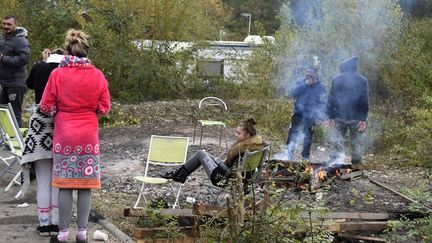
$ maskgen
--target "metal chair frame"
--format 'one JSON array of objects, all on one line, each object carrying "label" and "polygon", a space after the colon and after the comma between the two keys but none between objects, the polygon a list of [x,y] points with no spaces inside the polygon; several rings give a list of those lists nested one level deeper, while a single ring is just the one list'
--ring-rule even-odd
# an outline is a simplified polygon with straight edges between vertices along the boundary
[{"label": "metal chair frame", "polygon": [[[175,197],[175,201],[172,208],[180,208],[179,203],[179,198],[183,184],[180,184],[177,190],[175,189],[170,180],[164,179],[166,178],[148,176],[149,165],[170,166],[176,166],[183,165],[186,161],[186,159],[189,141],[189,137],[182,137],[166,136],[152,135],[151,138],[149,148],[145,169],[144,176],[137,176],[133,178],[142,184],[139,190],[139,194],[137,199],[133,207],[135,209],[142,209],[143,207],[138,206],[141,198],[143,198],[146,206],[148,203],[144,193],[145,184],[156,184],[160,185],[169,183],[172,191]],[[169,150],[172,149],[168,146],[163,148],[159,147],[153,150],[154,142],[157,139],[167,140],[165,141],[173,140],[184,141],[184,151],[180,151],[183,153],[182,158],[169,158]],[[158,161],[152,160],[154,153],[156,157],[162,154],[162,158],[161,159],[166,161]]]},{"label": "metal chair frame", "polygon": [[207,120],[201,119],[201,114],[203,110],[206,106],[219,107],[220,107],[221,111],[227,111],[228,109],[226,104],[222,99],[215,97],[206,97],[202,99],[201,99],[198,106],[198,117],[195,123],[194,128],[193,140],[193,144],[195,144],[196,130],[198,123],[201,127],[200,136],[200,141],[199,145],[201,146],[202,145],[202,141],[204,129],[205,126],[220,126],[220,131],[219,146],[221,146],[222,138],[222,136],[225,136],[226,148],[227,146],[226,135],[225,135],[224,130],[226,126],[224,122],[223,121],[215,120]]},{"label": "metal chair frame", "polygon": [[[13,166],[18,163],[19,164],[21,160],[22,153],[24,149],[24,144],[22,136],[21,131],[18,126],[11,104],[10,103],[6,105],[0,105],[0,121],[1,135],[5,145],[9,148],[12,155],[7,157],[0,157],[0,161],[4,163],[6,167],[4,169],[0,174],[0,178],[4,176],[7,173],[13,174],[14,176],[10,183],[6,186],[5,191],[8,191],[12,187],[13,183],[22,187],[21,189],[15,197],[16,198],[20,197],[25,192],[26,188],[30,183],[29,178],[25,177],[24,185],[23,186],[19,180],[21,175],[23,171],[21,168],[18,172],[13,172]],[[30,174],[25,173],[26,176]]]},{"label": "metal chair frame", "polygon": [[[270,145],[255,151],[250,151],[248,150],[244,153],[243,158],[239,158],[239,163],[238,168],[242,168],[240,172],[244,172],[244,173],[252,171],[254,172],[250,179],[250,183],[243,186],[251,186],[255,185],[259,182],[263,168],[263,164],[264,160],[268,155],[270,151]],[[213,197],[215,201],[218,206],[223,206],[224,203],[219,196],[223,193],[229,193],[232,197],[232,193],[230,190],[216,186],[212,184],[202,184],[207,187],[207,190],[212,197]],[[253,160],[258,156],[258,160]],[[250,163],[255,162],[255,165]]]}]

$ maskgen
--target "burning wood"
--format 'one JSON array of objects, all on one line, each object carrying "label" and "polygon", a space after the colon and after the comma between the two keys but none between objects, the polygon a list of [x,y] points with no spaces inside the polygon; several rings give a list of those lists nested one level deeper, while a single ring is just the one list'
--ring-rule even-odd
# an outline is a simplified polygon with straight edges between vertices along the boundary
[{"label": "burning wood", "polygon": [[305,173],[313,174],[314,170],[313,171],[313,166],[312,165],[308,165],[305,170]]},{"label": "burning wood", "polygon": [[266,162],[270,165],[269,167],[273,172],[271,178],[268,178],[276,182],[276,185],[280,187],[286,187],[293,186],[298,189],[303,190],[310,188],[315,188],[313,189],[321,188],[322,186],[331,184],[334,179],[339,179],[344,180],[361,178],[361,173],[356,173],[350,168],[350,164],[329,164],[325,162],[319,163],[302,163],[290,161],[274,160],[270,160]]},{"label": "burning wood", "polygon": [[322,167],[321,167],[319,172],[317,173],[316,178],[317,182],[321,182],[325,180],[326,178],[327,173],[326,172],[324,168]]},{"label": "burning wood", "polygon": [[334,177],[335,178],[340,177],[341,176],[340,169],[336,169],[336,173]]}]

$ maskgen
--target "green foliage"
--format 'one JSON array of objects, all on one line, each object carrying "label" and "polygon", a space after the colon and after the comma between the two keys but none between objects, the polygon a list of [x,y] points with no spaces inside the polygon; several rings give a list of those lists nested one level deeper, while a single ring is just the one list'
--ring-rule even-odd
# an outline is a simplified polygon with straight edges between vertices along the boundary
[{"label": "green foliage", "polygon": [[272,100],[255,100],[241,101],[229,104],[229,124],[235,126],[245,117],[254,117],[257,122],[257,128],[261,134],[263,134],[268,141],[280,141],[286,139],[287,130],[290,123],[292,111],[292,105],[291,101],[278,99]]},{"label": "green foliage", "polygon": [[406,158],[410,161],[404,163],[407,165],[414,166],[421,166],[427,168],[432,169],[432,166],[430,162],[432,160],[432,156],[430,152],[432,148],[430,141],[432,137],[430,133],[432,126],[430,122],[432,118],[432,107],[431,96],[423,96],[423,104],[408,110],[404,119],[400,119],[399,123],[400,125],[397,131],[394,135],[392,151],[396,154]]},{"label": "green foliage", "polygon": [[226,5],[228,7],[232,9],[231,17],[226,26],[228,30],[227,33],[227,39],[234,40],[243,40],[247,36],[248,26],[248,18],[240,14],[244,13],[248,13],[252,15],[251,32],[252,35],[273,35],[278,28],[279,28],[280,22],[277,16],[280,7],[284,1],[282,0],[269,0],[265,1],[255,0],[222,0]]},{"label": "green foliage", "polygon": [[[264,185],[264,197],[258,205],[258,200],[255,196],[254,188],[249,195],[244,195],[242,187],[236,187],[234,182],[231,188],[232,195],[227,206],[228,214],[228,218],[224,217],[214,217],[204,222],[200,227],[201,236],[209,242],[288,242],[332,242],[333,238],[330,232],[326,231],[324,226],[312,224],[312,219],[308,220],[301,217],[301,213],[307,210],[311,212],[318,212],[324,215],[328,211],[316,205],[303,205],[300,201],[299,203],[287,206],[284,203],[284,196],[287,191],[281,191],[277,192],[273,186],[269,184]],[[237,221],[241,214],[247,215],[249,220],[241,221]],[[267,195],[270,198],[271,204],[267,204]]]},{"label": "green foliage", "polygon": [[165,230],[158,232],[153,233],[151,236],[152,239],[164,238],[173,239],[178,238],[186,236],[179,231],[178,225],[176,217],[164,214],[162,214],[160,210],[156,209],[145,209],[147,217],[140,217],[137,223],[137,227],[156,228],[160,227],[165,229]]},{"label": "green foliage", "polygon": [[307,65],[315,63],[314,56],[318,57],[320,63],[315,64],[321,68],[319,73],[323,81],[328,84],[332,77],[338,73],[341,61],[352,56],[358,56],[360,60],[361,71],[370,81],[370,90],[374,95],[377,80],[380,71],[377,67],[377,61],[385,58],[389,54],[381,50],[386,46],[392,46],[392,42],[387,40],[387,33],[399,30],[401,26],[401,11],[396,1],[381,0],[377,1],[357,1],[328,0],[324,1],[317,1],[314,8],[306,8],[303,14],[306,19],[306,24],[299,26],[294,25],[294,15],[287,4],[281,13],[282,26],[277,35],[277,41],[278,55],[276,59],[279,67],[279,78],[277,82],[280,87],[292,87],[296,79],[304,75],[303,68]]},{"label": "green foliage", "polygon": [[112,102],[112,106],[110,111],[106,116],[102,116],[99,118],[99,122],[102,126],[103,128],[120,127],[126,127],[140,124],[141,122],[141,118],[135,114],[128,112],[123,108],[117,104]]},{"label": "green foliage", "polygon": [[425,181],[429,178],[426,178],[424,182],[419,182],[417,186],[414,188],[405,188],[402,190],[402,194],[403,193],[409,197],[414,199],[419,203],[417,204],[414,203],[410,204],[410,209],[413,211],[417,211],[422,212],[426,209],[422,206],[425,205],[430,205],[432,202],[432,192],[430,191],[428,183]]},{"label": "green foliage", "polygon": [[79,28],[79,25],[75,18],[77,17],[79,9],[79,5],[71,1],[64,0],[50,1],[16,0],[12,0],[8,1],[2,1],[3,7],[0,8],[0,12],[1,16],[8,13],[13,13],[17,15],[19,19],[18,26],[22,26],[28,30],[28,38],[31,46],[30,59],[30,65],[41,61],[41,52],[46,48],[54,48],[63,47],[65,33],[70,28]]},{"label": "green foliage", "polygon": [[380,61],[383,85],[387,87],[393,102],[402,107],[408,107],[423,99],[423,95],[430,95],[432,86],[431,87],[432,73],[430,67],[432,64],[432,31],[430,27],[432,20],[412,20],[406,22],[405,34],[401,35],[395,32],[397,38],[392,39],[395,43],[396,49],[392,55],[386,60]]},{"label": "green foliage", "polygon": [[429,188],[429,180],[425,180],[424,182],[419,184],[416,188],[404,188],[403,193],[407,195],[411,198],[417,201],[420,204],[413,203],[409,206],[411,210],[421,212],[427,215],[425,218],[410,219],[403,217],[397,221],[392,221],[388,230],[385,231],[385,236],[389,241],[394,242],[432,242],[432,218],[430,209],[426,209],[421,205],[430,205],[432,196],[432,194]]},{"label": "green foliage", "polygon": [[[92,0],[76,1],[56,0],[46,1],[13,0],[1,3],[0,14],[14,12],[20,19],[20,25],[28,29],[31,46],[31,64],[39,62],[41,51],[46,48],[61,47],[64,42],[64,33],[70,28],[84,29],[92,38],[92,46],[89,57],[95,65],[103,71],[109,82],[112,97],[121,101],[136,102],[147,100],[199,97],[206,93],[216,91],[213,95],[223,94],[230,95],[235,94],[235,88],[230,92],[231,85],[219,80],[205,84],[193,69],[195,62],[197,48],[181,49],[171,41],[199,41],[218,38],[219,28],[228,17],[228,11],[219,0],[161,1],[148,0],[144,1],[132,0],[125,1],[121,0],[109,1]],[[161,41],[143,42],[146,40],[159,40]],[[141,49],[136,47],[141,42]]]},{"label": "green foliage", "polygon": [[386,233],[385,238],[391,242],[430,242],[432,239],[432,218],[430,215],[429,217],[411,220],[404,218],[398,221],[392,222],[390,229],[385,231]]},{"label": "green foliage", "polygon": [[[276,77],[277,67],[272,59],[275,54],[275,49],[272,43],[266,41],[265,44],[261,46],[253,48],[254,52],[250,58],[246,59],[241,58],[234,61],[234,67],[235,80],[241,83],[240,95],[240,99],[247,100],[252,98],[258,100],[274,99],[278,89],[273,81]],[[247,61],[245,65],[245,60]]]}]

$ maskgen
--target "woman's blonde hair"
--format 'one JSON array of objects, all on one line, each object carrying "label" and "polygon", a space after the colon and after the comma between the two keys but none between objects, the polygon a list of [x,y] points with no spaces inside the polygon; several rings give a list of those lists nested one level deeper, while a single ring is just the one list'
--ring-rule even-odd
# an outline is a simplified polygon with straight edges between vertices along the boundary
[{"label": "woman's blonde hair", "polygon": [[89,35],[85,34],[82,30],[69,29],[66,34],[65,41],[65,48],[68,53],[68,54],[79,57],[87,57],[89,52],[90,44],[88,38],[89,40]]}]

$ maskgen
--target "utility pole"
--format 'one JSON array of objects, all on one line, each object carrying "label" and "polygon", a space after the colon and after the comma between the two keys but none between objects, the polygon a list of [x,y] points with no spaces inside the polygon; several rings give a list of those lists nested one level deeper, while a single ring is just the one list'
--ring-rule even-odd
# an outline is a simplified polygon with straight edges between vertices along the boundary
[{"label": "utility pole", "polygon": [[249,13],[241,13],[241,15],[248,18],[248,30],[247,35],[248,37],[251,33],[251,14]]}]

